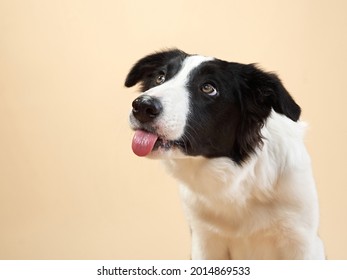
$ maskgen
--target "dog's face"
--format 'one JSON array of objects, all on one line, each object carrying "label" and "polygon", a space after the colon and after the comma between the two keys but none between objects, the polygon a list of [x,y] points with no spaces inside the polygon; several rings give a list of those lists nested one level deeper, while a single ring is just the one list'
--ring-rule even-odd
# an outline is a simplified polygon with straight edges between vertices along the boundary
[{"label": "dog's face", "polygon": [[196,55],[189,55],[179,50],[169,50],[147,56],[138,61],[129,72],[124,85],[130,87],[140,82],[142,94],[132,102],[133,107],[130,117],[130,124],[135,133],[132,145],[134,153],[140,156],[160,157],[203,156],[208,158],[219,157],[228,157],[239,164],[246,160],[263,143],[260,131],[272,109],[297,122],[300,115],[300,108],[285,89],[276,75],[264,72],[254,66],[228,62],[213,58]]}]

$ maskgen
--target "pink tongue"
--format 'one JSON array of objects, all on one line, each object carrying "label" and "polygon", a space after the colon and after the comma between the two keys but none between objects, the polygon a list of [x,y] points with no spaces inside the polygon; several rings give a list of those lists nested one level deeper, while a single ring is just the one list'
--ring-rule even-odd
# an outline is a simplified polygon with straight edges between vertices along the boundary
[{"label": "pink tongue", "polygon": [[141,130],[136,130],[132,142],[132,149],[135,154],[140,157],[148,155],[152,150],[158,138],[158,136],[154,134]]}]

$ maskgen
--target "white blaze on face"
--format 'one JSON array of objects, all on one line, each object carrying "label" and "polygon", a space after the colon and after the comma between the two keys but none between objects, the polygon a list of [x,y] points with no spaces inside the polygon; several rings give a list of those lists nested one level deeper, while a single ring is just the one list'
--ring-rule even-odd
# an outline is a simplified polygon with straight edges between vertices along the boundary
[{"label": "white blaze on face", "polygon": [[145,92],[144,94],[157,97],[162,102],[163,112],[156,121],[155,126],[159,135],[169,140],[177,140],[183,135],[189,111],[189,93],[187,87],[191,72],[202,63],[213,59],[212,57],[196,56],[190,56],[185,59],[179,72],[172,78],[161,85],[153,88]]}]

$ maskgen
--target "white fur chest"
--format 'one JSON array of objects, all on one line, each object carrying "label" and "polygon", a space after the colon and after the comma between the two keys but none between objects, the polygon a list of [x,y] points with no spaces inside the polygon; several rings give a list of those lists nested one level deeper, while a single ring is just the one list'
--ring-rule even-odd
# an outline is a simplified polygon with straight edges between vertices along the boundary
[{"label": "white fur chest", "polygon": [[225,158],[217,159],[205,159],[201,158],[177,163],[175,167],[171,166],[174,176],[181,181],[181,185],[180,190],[184,208],[189,222],[191,226],[209,230],[224,236],[230,237],[232,236],[237,237],[251,234],[255,231],[266,227],[269,222],[268,217],[272,217],[269,213],[269,207],[268,202],[272,196],[270,188],[269,182],[264,181],[255,186],[255,182],[253,176],[255,166],[251,166],[252,170],[245,170],[233,164],[230,160]]},{"label": "white fur chest", "polygon": [[[282,177],[289,173],[293,182],[298,178],[305,184],[305,180],[300,171],[304,167],[306,174],[310,165],[307,161],[306,152],[302,142],[302,130],[297,123],[293,123],[293,131],[291,131],[291,123],[274,112],[267,124],[263,129],[264,143],[263,147],[242,166],[236,164],[228,158],[220,158],[208,159],[201,157],[196,157],[168,160],[165,165],[175,178],[181,182],[181,196],[189,224],[195,228],[203,228],[223,236],[232,237],[249,236],[256,232],[264,231],[280,221],[282,216],[286,215],[287,208],[282,206],[283,203],[293,204],[293,208],[300,208],[304,203],[302,198],[286,201],[288,192],[294,191],[300,194],[300,190],[291,189],[291,182],[286,177],[284,185]],[[287,138],[283,137],[282,129],[287,131]],[[291,147],[289,153],[287,147]],[[313,182],[308,182],[310,186]]]}]

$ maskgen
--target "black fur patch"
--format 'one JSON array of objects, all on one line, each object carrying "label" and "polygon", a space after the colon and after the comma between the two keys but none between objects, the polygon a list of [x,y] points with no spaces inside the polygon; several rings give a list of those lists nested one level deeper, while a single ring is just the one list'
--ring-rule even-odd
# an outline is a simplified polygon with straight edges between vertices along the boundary
[{"label": "black fur patch", "polygon": [[140,82],[141,86],[140,90],[143,92],[155,86],[154,79],[160,74],[164,74],[167,80],[171,79],[180,69],[183,61],[188,55],[182,51],[176,49],[160,52],[154,53],[143,58],[136,63],[132,68],[127,76],[125,83],[125,87],[131,87]]}]

